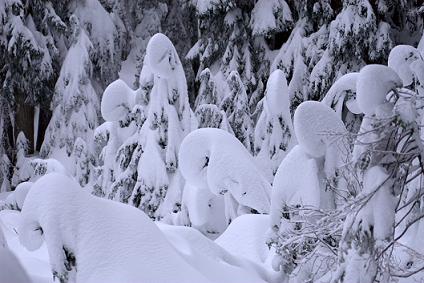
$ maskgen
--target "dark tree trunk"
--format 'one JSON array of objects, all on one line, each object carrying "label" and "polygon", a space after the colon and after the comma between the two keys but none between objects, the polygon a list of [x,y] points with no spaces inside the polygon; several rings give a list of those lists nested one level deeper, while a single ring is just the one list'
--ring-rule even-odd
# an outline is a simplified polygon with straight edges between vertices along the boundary
[{"label": "dark tree trunk", "polygon": [[17,93],[15,97],[16,101],[16,125],[15,140],[21,130],[25,135],[28,140],[28,153],[31,154],[34,152],[33,142],[34,144],[34,129],[33,125],[34,113],[34,107],[28,103],[25,102],[25,94]]}]

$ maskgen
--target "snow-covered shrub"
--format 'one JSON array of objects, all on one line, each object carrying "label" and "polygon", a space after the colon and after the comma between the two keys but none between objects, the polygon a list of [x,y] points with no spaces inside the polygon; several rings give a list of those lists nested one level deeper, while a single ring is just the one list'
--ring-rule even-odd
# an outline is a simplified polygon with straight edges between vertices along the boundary
[{"label": "snow-covered shrub", "polygon": [[209,282],[204,276],[184,260],[156,226],[144,213],[133,207],[120,203],[95,197],[79,186],[77,182],[66,176],[55,173],[44,176],[36,182],[28,194],[22,210],[22,221],[18,230],[20,243],[31,251],[39,248],[45,242],[48,250],[53,276],[61,282],[155,282]]},{"label": "snow-covered shrub", "polygon": [[283,71],[276,69],[270,76],[268,80],[265,96],[263,100],[263,108],[255,128],[255,141],[254,150],[256,159],[268,180],[272,182],[274,176],[278,167],[288,151],[289,151],[295,142],[295,138],[290,111],[287,83]]},{"label": "snow-covered shrub", "polygon": [[[209,128],[203,128],[194,131],[185,138],[181,146],[179,154],[180,165],[180,169],[187,183],[191,185],[188,189],[197,190],[196,195],[201,195],[198,197],[206,198],[204,205],[208,204],[207,199],[210,191],[215,195],[222,195],[225,206],[225,210],[220,213],[225,215],[226,223],[228,224],[239,215],[250,213],[268,213],[270,204],[270,184],[260,172],[255,163],[253,158],[244,146],[233,136],[227,132],[219,129]],[[203,211],[211,211],[216,208],[209,206],[209,209],[198,209],[190,210],[193,206],[188,202],[189,215],[201,213]],[[207,221],[212,222],[218,215],[209,214]]]},{"label": "snow-covered shrub", "polygon": [[413,82],[414,77],[413,72],[410,66],[413,62],[417,60],[422,59],[420,52],[415,48],[409,45],[398,45],[391,50],[388,59],[388,67],[392,68],[398,74],[402,81],[404,86],[410,86]]}]

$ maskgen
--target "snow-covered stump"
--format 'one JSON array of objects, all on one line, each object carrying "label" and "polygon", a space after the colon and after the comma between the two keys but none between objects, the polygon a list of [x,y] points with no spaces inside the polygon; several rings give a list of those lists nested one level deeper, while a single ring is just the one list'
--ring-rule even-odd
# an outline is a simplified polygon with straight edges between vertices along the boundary
[{"label": "snow-covered stump", "polygon": [[133,207],[116,202],[95,197],[79,186],[77,182],[64,175],[53,173],[43,177],[35,183],[27,196],[22,211],[22,221],[18,230],[20,243],[30,250],[36,250],[45,242],[47,247],[53,274],[60,282],[209,282],[206,278],[191,266],[179,255],[152,221],[141,211]]},{"label": "snow-covered stump", "polygon": [[269,77],[263,101],[263,108],[255,128],[254,137],[254,148],[255,158],[271,184],[279,165],[291,148],[296,142],[290,111],[290,104],[287,83],[283,72],[277,69]]},{"label": "snow-covered stump", "polygon": [[[270,194],[271,188],[269,183],[256,166],[253,158],[242,144],[233,136],[227,132],[219,129],[209,128],[204,128],[193,131],[185,138],[181,146],[179,154],[180,165],[180,169],[191,190],[196,190],[196,195],[207,195],[211,192],[217,196],[222,195],[225,206],[225,210],[220,213],[224,214],[227,226],[233,219],[242,214],[251,213],[268,213],[270,205]],[[190,204],[188,213],[193,215],[214,209],[213,207],[206,209],[191,209],[195,208]],[[210,213],[205,216],[211,218],[204,221],[210,222],[220,215],[213,215]],[[188,199],[187,204],[194,201],[193,199]],[[209,205],[206,200],[203,205]]]},{"label": "snow-covered stump", "polygon": [[[305,280],[311,276],[316,279],[332,268],[328,263],[335,260],[331,253],[336,241],[324,225],[324,216],[336,208],[340,196],[345,185],[339,174],[339,170],[345,165],[349,158],[349,146],[347,142],[347,131],[339,116],[330,108],[322,103],[314,101],[307,101],[299,105],[294,116],[294,129],[299,144],[292,149],[283,160],[277,171],[273,184],[271,208],[271,231],[268,243],[276,249],[277,256],[273,259],[273,268],[289,274],[293,273],[295,280]],[[322,228],[321,235],[313,234]],[[323,264],[313,264],[317,260]],[[312,251],[314,256],[309,256]]]}]

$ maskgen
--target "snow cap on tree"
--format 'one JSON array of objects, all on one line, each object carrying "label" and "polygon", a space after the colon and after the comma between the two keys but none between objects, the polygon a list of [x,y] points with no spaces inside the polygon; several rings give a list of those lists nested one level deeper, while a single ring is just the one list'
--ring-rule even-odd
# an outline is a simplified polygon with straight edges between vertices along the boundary
[{"label": "snow cap on tree", "polygon": [[[333,109],[320,102],[312,101],[306,101],[299,105],[294,115],[294,127],[296,136],[301,147],[312,157],[319,158],[325,155],[328,148],[336,145],[338,140],[342,138],[343,135],[347,133],[345,126]],[[341,147],[339,150],[344,151]]]},{"label": "snow cap on tree", "polygon": [[150,39],[146,50],[149,62],[149,65],[154,73],[164,78],[168,78],[174,72],[178,65],[182,65],[174,46],[170,40],[167,36],[161,33],[157,33]]},{"label": "snow cap on tree", "polygon": [[346,104],[347,107],[352,113],[357,114],[361,113],[358,107],[356,99],[356,84],[360,73],[355,72],[342,75],[331,87],[321,102],[332,108],[341,116],[343,104]]},{"label": "snow cap on tree", "polygon": [[411,63],[417,60],[422,59],[419,51],[415,48],[411,46],[407,45],[398,45],[392,49],[389,55],[388,60],[388,66],[396,71],[396,72],[402,80],[404,86],[410,86],[413,82],[413,73],[410,67]]},{"label": "snow cap on tree", "polygon": [[183,141],[180,148],[179,156],[181,173],[189,183],[202,187],[206,184],[213,193],[217,195],[229,193],[240,204],[252,208],[261,213],[265,213],[269,212],[270,202],[270,185],[266,179],[259,172],[252,157],[244,146],[232,135],[227,132],[220,129],[210,128],[202,128],[191,132]]},{"label": "snow cap on tree", "polygon": [[401,79],[394,70],[384,65],[373,64],[365,66],[361,69],[357,81],[357,101],[359,108],[364,114],[369,115],[375,114],[376,108],[381,105],[387,103],[386,97],[388,93],[398,87],[402,87],[403,83]]},{"label": "snow cap on tree", "polygon": [[119,79],[110,84],[105,90],[102,97],[101,104],[101,111],[103,118],[107,121],[118,121],[125,118],[131,111],[134,105],[135,97],[135,93],[123,80]]}]

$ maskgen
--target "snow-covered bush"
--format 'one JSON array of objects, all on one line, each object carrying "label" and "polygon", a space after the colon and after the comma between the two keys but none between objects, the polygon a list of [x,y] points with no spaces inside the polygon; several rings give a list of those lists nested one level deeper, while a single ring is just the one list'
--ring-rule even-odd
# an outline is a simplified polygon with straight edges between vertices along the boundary
[{"label": "snow-covered bush", "polygon": [[95,197],[80,187],[77,182],[64,175],[53,173],[45,176],[36,182],[28,194],[22,210],[22,222],[18,230],[20,242],[29,250],[37,250],[45,241],[48,251],[53,274],[60,282],[103,282],[108,281],[131,282],[209,282],[202,274],[188,264],[176,251],[152,221],[141,211],[133,207],[120,203]]},{"label": "snow-covered bush", "polygon": [[255,143],[254,148],[257,161],[269,181],[272,182],[274,176],[278,167],[288,151],[289,151],[295,142],[295,139],[290,110],[287,84],[284,73],[280,70],[275,70],[270,76],[268,80],[265,96],[263,100],[263,108],[255,128]]},{"label": "snow-covered bush", "polygon": [[[216,195],[223,195],[223,200],[225,204],[225,210],[220,212],[225,214],[226,223],[228,224],[239,215],[249,213],[268,213],[270,205],[270,185],[266,178],[261,174],[252,157],[244,146],[233,136],[227,132],[219,129],[208,128],[204,128],[193,131],[185,138],[181,146],[179,154],[180,164],[180,170],[187,182],[191,185],[188,189],[197,190],[196,194],[203,198],[208,196],[209,191]],[[188,201],[189,214],[196,214],[206,211],[215,209],[213,206],[208,209],[197,209],[190,211],[192,206],[193,198]],[[206,221],[211,221],[220,215],[209,213],[211,219]],[[203,205],[207,205],[207,200]]]}]

